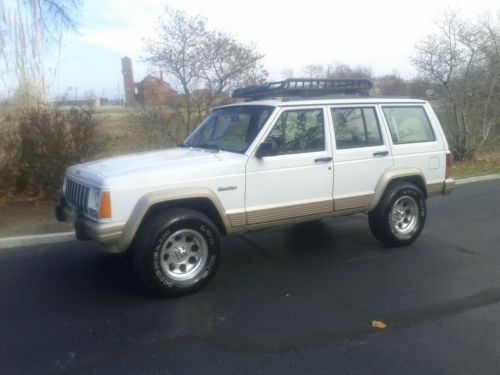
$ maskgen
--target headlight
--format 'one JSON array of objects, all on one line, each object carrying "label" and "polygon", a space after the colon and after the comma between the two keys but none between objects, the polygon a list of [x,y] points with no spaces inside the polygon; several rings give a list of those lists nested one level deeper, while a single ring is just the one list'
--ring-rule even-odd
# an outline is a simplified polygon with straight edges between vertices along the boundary
[{"label": "headlight", "polygon": [[62,195],[65,195],[66,191],[66,186],[67,182],[66,175],[63,180],[62,191]]},{"label": "headlight", "polygon": [[98,189],[91,187],[89,191],[89,196],[87,204],[88,210],[89,215],[94,218],[99,219],[111,219],[111,206],[110,191],[102,191]]},{"label": "headlight", "polygon": [[89,196],[87,204],[88,210],[89,215],[94,218],[99,219],[111,219],[111,206],[110,191],[102,191],[98,189],[91,187],[89,191]]},{"label": "headlight", "polygon": [[88,201],[87,202],[88,212],[90,216],[97,219],[99,218],[100,200],[101,191],[97,188],[91,187],[89,191]]}]

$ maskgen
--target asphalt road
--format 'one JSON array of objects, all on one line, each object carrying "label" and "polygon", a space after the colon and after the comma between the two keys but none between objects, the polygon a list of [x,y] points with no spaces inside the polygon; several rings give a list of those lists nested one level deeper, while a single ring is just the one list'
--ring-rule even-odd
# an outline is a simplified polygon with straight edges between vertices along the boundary
[{"label": "asphalt road", "polygon": [[[365,215],[325,220],[321,224],[279,228],[226,239],[221,266],[216,276],[206,288],[191,296],[174,299],[156,299],[143,295],[124,258],[103,254],[95,244],[77,242],[0,252],[0,374],[82,373],[190,373],[205,374],[246,373],[461,374],[500,374],[500,181],[460,186],[452,195],[428,200],[428,222],[419,240],[408,248],[386,249],[371,236]],[[370,321],[376,319],[388,324],[386,329],[372,329]]]}]

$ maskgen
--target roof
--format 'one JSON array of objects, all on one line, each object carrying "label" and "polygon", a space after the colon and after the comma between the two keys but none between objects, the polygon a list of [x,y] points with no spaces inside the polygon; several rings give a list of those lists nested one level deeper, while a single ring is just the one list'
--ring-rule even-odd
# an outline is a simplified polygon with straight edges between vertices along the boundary
[{"label": "roof", "polygon": [[421,104],[427,101],[420,99],[396,97],[365,97],[355,96],[351,97],[341,96],[329,98],[313,98],[304,99],[304,98],[293,100],[288,99],[280,100],[260,100],[240,102],[218,107],[219,108],[234,106],[259,105],[263,105],[283,107],[294,106],[335,105],[364,104],[405,104],[403,103]]},{"label": "roof", "polygon": [[168,88],[170,88],[170,84],[164,81],[160,78],[154,76],[150,74],[149,74],[143,78],[140,82],[136,83],[136,85],[143,85],[148,82],[154,82],[163,85]]}]

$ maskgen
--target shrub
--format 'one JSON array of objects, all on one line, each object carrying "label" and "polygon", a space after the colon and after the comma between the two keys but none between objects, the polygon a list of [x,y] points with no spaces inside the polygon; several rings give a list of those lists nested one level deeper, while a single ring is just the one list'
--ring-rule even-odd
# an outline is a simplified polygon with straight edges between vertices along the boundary
[{"label": "shrub", "polygon": [[[11,133],[8,131],[7,124],[7,118],[8,114],[4,111],[2,111],[0,121],[0,192],[6,193],[13,186],[12,182],[15,178],[15,170],[13,164],[11,161],[11,156],[9,152],[8,145],[10,138]],[[0,194],[0,202],[2,199],[2,194]]]},{"label": "shrub", "polygon": [[96,123],[95,112],[92,107],[67,109],[46,105],[38,105],[32,107],[13,110],[6,116],[4,125],[7,134],[4,146],[6,153],[4,173],[4,184],[14,187],[17,194],[23,193],[44,198],[54,197],[60,189],[66,166],[87,160],[97,153],[104,144],[96,139],[95,132]]},{"label": "shrub", "polygon": [[145,145],[147,149],[151,149],[173,147],[177,145],[182,139],[179,133],[181,128],[179,118],[179,114],[177,110],[166,107],[156,106],[158,107],[145,107],[140,112],[132,113],[134,123],[137,123],[142,130]]}]

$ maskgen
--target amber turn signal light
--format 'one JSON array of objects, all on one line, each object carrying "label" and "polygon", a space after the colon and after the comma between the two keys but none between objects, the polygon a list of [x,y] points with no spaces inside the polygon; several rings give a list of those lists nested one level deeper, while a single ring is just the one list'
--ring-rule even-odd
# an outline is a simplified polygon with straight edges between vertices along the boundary
[{"label": "amber turn signal light", "polygon": [[111,218],[111,205],[110,192],[108,191],[103,191],[102,193],[101,191],[100,203],[100,207],[99,214],[100,218],[105,219],[103,218],[107,219]]}]

